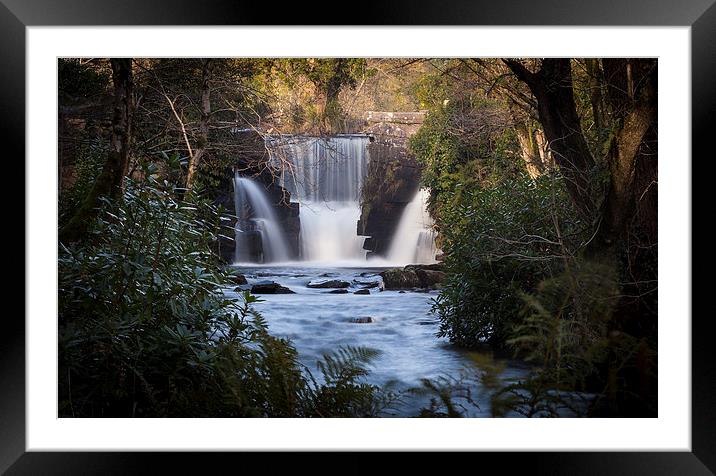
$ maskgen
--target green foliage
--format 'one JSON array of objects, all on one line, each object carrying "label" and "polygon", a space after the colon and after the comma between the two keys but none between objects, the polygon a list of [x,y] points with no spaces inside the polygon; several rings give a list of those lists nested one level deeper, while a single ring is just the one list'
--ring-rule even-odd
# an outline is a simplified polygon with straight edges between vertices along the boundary
[{"label": "green foliage", "polygon": [[447,376],[443,376],[433,379],[421,379],[421,387],[413,389],[413,393],[418,395],[431,397],[429,406],[421,409],[419,416],[425,418],[462,418],[468,411],[468,405],[479,409],[479,406],[473,399],[471,395],[470,384],[466,384],[464,380],[464,376],[455,377]]},{"label": "green foliage", "polygon": [[525,416],[617,416],[622,415],[647,416],[656,414],[655,402],[651,400],[650,387],[655,385],[656,355],[647,340],[635,338],[623,332],[611,330],[614,308],[618,300],[619,289],[614,266],[609,263],[579,259],[573,261],[563,273],[540,283],[534,293],[524,295],[523,320],[512,328],[512,338],[507,342],[527,361],[536,364],[531,372],[505,385],[492,395],[493,414],[500,417],[512,411]]},{"label": "green foliage", "polygon": [[[315,87],[315,93],[309,95],[307,103],[292,104],[289,109],[289,120],[294,128],[301,128],[306,125],[313,129],[323,130],[323,126],[328,126],[334,133],[343,131],[344,122],[347,118],[338,96],[343,89],[355,89],[359,80],[371,77],[376,72],[367,66],[367,60],[363,58],[290,58],[273,60],[273,66],[277,75],[288,89],[296,92],[302,90],[301,80],[306,79]],[[316,102],[322,103],[322,108],[316,108]]]},{"label": "green foliage", "polygon": [[[430,213],[440,222],[442,208],[450,208],[452,203],[460,201],[462,192],[493,185],[506,178],[518,178],[522,172],[514,153],[517,141],[514,131],[501,125],[494,117],[498,108],[497,104],[478,97],[466,97],[447,100],[430,111],[420,129],[410,140],[409,145],[422,167],[421,183],[432,191],[429,203]],[[476,133],[468,132],[472,127],[479,127],[480,131]]]},{"label": "green foliage", "polygon": [[535,181],[523,176],[515,179],[505,180],[496,186],[484,188],[471,187],[443,195],[447,199],[440,215],[442,222],[450,225],[441,227],[443,248],[446,253],[447,280],[433,307],[441,322],[439,334],[462,346],[471,347],[488,340],[495,345],[504,346],[514,322],[520,321],[519,312],[523,303],[521,295],[534,289],[542,279],[560,272],[564,262],[563,257],[579,238],[579,223],[570,207],[568,198],[560,180],[555,177],[541,177]]},{"label": "green foliage", "polygon": [[[489,340],[493,345],[504,346],[514,323],[519,321],[523,292],[530,292],[544,278],[560,272],[564,263],[563,257],[579,243],[581,229],[561,178],[555,174],[532,180],[520,168],[521,159],[514,153],[516,138],[511,130],[495,119],[495,103],[451,90],[440,77],[425,80],[423,91],[425,101],[432,97],[433,107],[420,130],[411,138],[410,147],[423,167],[422,184],[431,190],[429,208],[440,230],[440,245],[446,256],[445,262],[448,279],[433,308],[441,322],[439,334],[464,347],[472,347]],[[479,133],[470,131],[479,126]],[[445,94],[453,94],[443,101]]]},{"label": "green foliage", "polygon": [[367,365],[381,353],[374,349],[350,346],[341,347],[331,354],[325,354],[322,359],[317,365],[322,377],[322,384],[309,373],[311,384],[308,389],[307,397],[310,402],[310,408],[307,416],[355,417],[359,416],[364,417],[377,416],[384,407],[382,400],[378,398],[381,391],[379,387],[362,382],[362,378],[368,375]]}]

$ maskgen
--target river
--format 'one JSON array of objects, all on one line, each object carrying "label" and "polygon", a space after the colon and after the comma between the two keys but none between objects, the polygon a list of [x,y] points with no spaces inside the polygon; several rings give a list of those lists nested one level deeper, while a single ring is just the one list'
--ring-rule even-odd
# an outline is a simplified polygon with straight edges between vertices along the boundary
[{"label": "river", "polygon": [[[297,263],[290,266],[236,266],[237,270],[244,274],[250,284],[268,280],[278,283],[292,290],[296,294],[266,294],[260,296],[264,301],[255,305],[268,322],[270,331],[273,335],[290,339],[298,351],[300,362],[313,371],[322,355],[344,345],[369,347],[380,351],[380,356],[372,362],[366,382],[382,386],[389,383],[398,390],[421,386],[421,379],[457,378],[463,373],[468,374],[467,386],[478,405],[466,405],[465,410],[469,416],[490,416],[488,396],[483,393],[479,383],[471,379],[476,373],[475,363],[469,355],[449,344],[446,339],[436,337],[439,322],[430,312],[432,301],[437,295],[437,291],[421,292],[369,289],[370,295],[357,295],[353,293],[368,286],[360,283],[380,282],[380,268],[352,267],[316,267]],[[429,397],[406,396],[400,406],[385,416],[404,416],[415,415],[421,407],[429,404]],[[329,289],[308,288],[307,283],[336,278],[351,283],[348,294],[332,294]],[[352,319],[370,317],[371,323],[354,323]],[[504,376],[515,376],[515,370],[508,369]]]}]

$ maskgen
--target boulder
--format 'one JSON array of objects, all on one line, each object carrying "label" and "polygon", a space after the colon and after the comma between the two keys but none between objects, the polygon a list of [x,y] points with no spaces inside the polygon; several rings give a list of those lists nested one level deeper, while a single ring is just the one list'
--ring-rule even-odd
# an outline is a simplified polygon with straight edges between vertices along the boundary
[{"label": "boulder", "polygon": [[307,285],[308,288],[329,289],[336,289],[347,288],[351,285],[348,282],[339,280],[323,280],[325,281],[313,282],[309,282]]},{"label": "boulder", "polygon": [[240,285],[244,285],[248,284],[246,277],[242,274],[236,273],[238,274],[233,274],[231,278],[234,284]]},{"label": "boulder", "polygon": [[347,294],[350,292],[346,289],[333,289],[335,290],[328,291],[325,293],[332,294]]},{"label": "boulder", "polygon": [[412,264],[405,266],[405,270],[423,270],[440,271],[444,271],[444,267],[443,263],[435,263],[433,264]]},{"label": "boulder", "polygon": [[359,317],[353,318],[349,321],[352,323],[372,323],[374,322],[372,318],[368,316],[364,317]]},{"label": "boulder", "polygon": [[378,281],[365,281],[353,280],[353,283],[360,285],[362,288],[367,289],[376,288],[380,286],[380,282]]},{"label": "boulder", "polygon": [[432,265],[409,265],[404,268],[395,268],[387,270],[381,273],[385,289],[411,289],[415,288],[428,289],[434,289],[439,288],[446,278],[445,272],[441,270],[443,265],[437,264]]},{"label": "boulder", "polygon": [[408,270],[401,268],[394,268],[381,272],[380,274],[383,279],[385,289],[409,289],[416,288],[421,286],[418,276],[414,270]]},{"label": "boulder", "polygon": [[251,286],[251,294],[294,294],[295,292],[279,284],[272,281],[263,281],[255,283]]},{"label": "boulder", "polygon": [[361,289],[356,291],[352,294],[361,295],[370,295],[370,291],[367,289]]},{"label": "boulder", "polygon": [[415,271],[421,283],[421,287],[426,288],[432,288],[432,289],[440,287],[445,280],[446,276],[445,272],[439,271],[419,269]]}]

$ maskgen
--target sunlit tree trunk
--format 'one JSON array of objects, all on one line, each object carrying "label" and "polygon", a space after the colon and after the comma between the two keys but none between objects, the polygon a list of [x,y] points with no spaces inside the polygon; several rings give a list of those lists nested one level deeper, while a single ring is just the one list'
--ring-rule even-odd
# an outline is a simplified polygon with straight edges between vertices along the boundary
[{"label": "sunlit tree trunk", "polygon": [[542,131],[529,123],[523,122],[516,122],[514,126],[521,152],[522,157],[525,163],[525,167],[528,173],[531,178],[537,178],[548,170],[551,165],[551,159]]},{"label": "sunlit tree trunk", "polygon": [[202,159],[206,152],[208,145],[209,126],[211,111],[211,103],[210,99],[211,91],[210,83],[212,75],[213,64],[213,60],[209,59],[202,60],[202,72],[201,95],[199,130],[197,145],[189,159],[188,169],[186,183],[186,188],[189,192],[193,187],[196,175]]}]

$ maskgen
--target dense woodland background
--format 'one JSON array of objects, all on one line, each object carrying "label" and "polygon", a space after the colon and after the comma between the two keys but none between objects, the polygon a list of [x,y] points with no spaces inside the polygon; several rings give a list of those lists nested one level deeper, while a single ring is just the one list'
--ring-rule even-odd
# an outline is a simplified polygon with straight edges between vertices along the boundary
[{"label": "dense woodland background", "polygon": [[[441,324],[439,334],[459,347],[525,359],[533,368],[526,378],[508,384],[500,380],[500,366],[476,352],[474,371],[491,393],[493,415],[557,416],[568,413],[586,416],[657,416],[657,61],[653,59],[349,59],[124,59],[59,59],[59,240],[60,416],[379,416],[400,402],[400,393],[363,382],[374,352],[360,348],[338,348],[314,369],[303,369],[290,342],[272,336],[248,293],[236,303],[216,291],[234,278],[218,257],[217,244],[226,234],[225,211],[216,201],[221,182],[240,156],[249,170],[259,173],[268,166],[258,158],[265,135],[358,133],[364,129],[367,111],[426,111],[425,120],[408,144],[421,170],[421,184],[431,190],[429,209],[436,223],[448,279],[432,307]],[[432,404],[417,416],[460,416],[458,380],[426,381],[420,391],[433,395]]]}]

